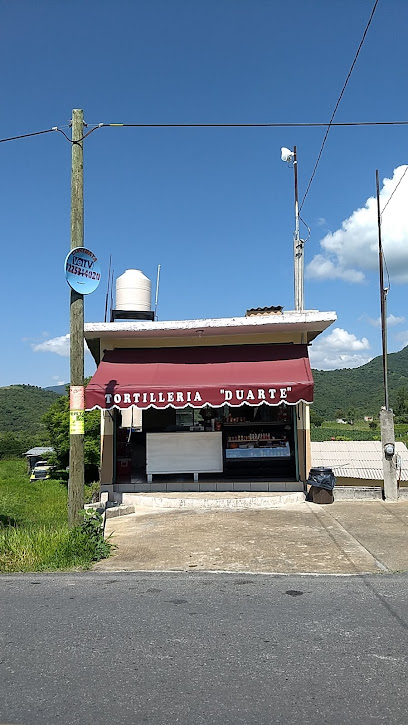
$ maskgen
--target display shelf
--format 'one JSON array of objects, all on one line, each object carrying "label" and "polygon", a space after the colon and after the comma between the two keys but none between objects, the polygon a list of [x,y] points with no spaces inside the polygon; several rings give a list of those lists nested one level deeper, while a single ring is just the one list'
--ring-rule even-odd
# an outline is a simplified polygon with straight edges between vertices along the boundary
[{"label": "display shelf", "polygon": [[260,444],[258,443],[266,444],[267,442],[272,443],[286,442],[288,437],[282,437],[278,438],[274,437],[258,438],[252,438],[248,437],[237,439],[238,438],[227,437],[227,443],[235,443],[240,444],[245,443]]},{"label": "display shelf", "polygon": [[290,421],[280,420],[274,421],[250,421],[235,423],[223,422],[223,428],[236,427],[245,427],[249,428],[256,427],[280,427],[288,425],[291,427]]},{"label": "display shelf", "polygon": [[290,447],[288,442],[285,446],[273,447],[249,448],[226,449],[225,454],[227,459],[240,459],[272,458],[290,458]]}]

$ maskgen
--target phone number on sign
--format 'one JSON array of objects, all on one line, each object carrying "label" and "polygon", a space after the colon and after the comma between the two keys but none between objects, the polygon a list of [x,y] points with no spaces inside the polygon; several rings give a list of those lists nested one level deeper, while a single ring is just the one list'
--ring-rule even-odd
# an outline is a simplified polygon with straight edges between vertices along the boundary
[{"label": "phone number on sign", "polygon": [[73,274],[80,276],[84,276],[88,278],[96,280],[100,280],[100,274],[94,271],[90,270],[86,270],[84,269],[68,263],[67,266],[67,271]]}]

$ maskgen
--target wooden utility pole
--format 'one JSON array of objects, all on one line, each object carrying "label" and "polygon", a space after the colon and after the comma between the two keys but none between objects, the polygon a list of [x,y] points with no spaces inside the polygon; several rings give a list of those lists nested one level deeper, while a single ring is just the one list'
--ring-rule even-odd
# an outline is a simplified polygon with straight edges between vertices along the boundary
[{"label": "wooden utility pole", "polygon": [[[83,295],[71,289],[70,294],[70,446],[68,496],[68,522],[71,527],[78,523],[80,512],[84,505],[84,300]],[[83,109],[74,109],[72,113],[72,162],[71,185],[71,249],[84,246],[84,207],[83,184],[83,140],[84,127],[83,120]]]}]

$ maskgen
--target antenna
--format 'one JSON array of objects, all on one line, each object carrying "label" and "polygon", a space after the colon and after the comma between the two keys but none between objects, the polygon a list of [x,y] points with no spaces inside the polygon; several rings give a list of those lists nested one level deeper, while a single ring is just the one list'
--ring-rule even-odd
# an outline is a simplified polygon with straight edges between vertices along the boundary
[{"label": "antenna", "polygon": [[161,266],[162,265],[158,264],[157,273],[156,291],[155,302],[155,320],[158,319],[157,316],[158,301],[159,287],[160,274]]},{"label": "antenna", "polygon": [[110,254],[109,259],[109,269],[108,274],[107,289],[105,303],[105,307],[104,322],[108,321],[107,320],[108,303],[109,299],[109,286],[110,282],[111,266],[111,262],[112,258]]},{"label": "antenna", "polygon": [[110,320],[112,316],[113,304],[113,285],[114,273],[114,269],[112,268],[111,280],[110,293]]}]

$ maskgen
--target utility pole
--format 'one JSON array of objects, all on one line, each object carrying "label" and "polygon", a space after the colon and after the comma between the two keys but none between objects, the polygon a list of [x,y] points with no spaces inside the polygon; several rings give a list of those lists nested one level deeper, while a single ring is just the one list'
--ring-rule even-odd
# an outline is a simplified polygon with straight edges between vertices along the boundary
[{"label": "utility pole", "polygon": [[[79,521],[79,512],[83,509],[84,503],[84,300],[83,295],[72,289],[70,293],[70,445],[69,468],[68,497],[68,522],[70,527],[74,526]],[[71,250],[84,245],[84,206],[83,183],[83,138],[84,131],[83,109],[74,109],[72,113],[72,161],[71,184]]]},{"label": "utility pole", "polygon": [[300,239],[299,220],[298,178],[297,149],[294,145],[293,152],[294,184],[295,188],[295,220],[294,243],[294,286],[295,308],[296,311],[303,311],[304,307],[304,255],[303,251],[304,243],[302,239]]},{"label": "utility pole", "polygon": [[380,292],[382,343],[383,369],[384,399],[384,405],[380,412],[380,422],[382,450],[384,485],[384,496],[387,501],[398,501],[398,494],[396,462],[395,447],[394,416],[393,412],[389,407],[388,382],[387,349],[387,326],[386,297],[388,290],[384,288],[383,257],[381,223],[380,197],[379,188],[379,173],[376,169],[377,222],[378,228]]}]

